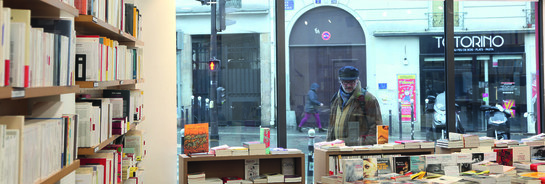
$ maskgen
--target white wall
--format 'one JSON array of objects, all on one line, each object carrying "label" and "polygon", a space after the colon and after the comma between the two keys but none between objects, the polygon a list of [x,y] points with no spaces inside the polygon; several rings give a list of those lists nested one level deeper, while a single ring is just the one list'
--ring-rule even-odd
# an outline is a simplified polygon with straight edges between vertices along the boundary
[{"label": "white wall", "polygon": [[144,50],[144,101],[145,115],[146,119],[139,128],[145,131],[147,154],[143,163],[145,171],[145,183],[176,183],[177,176],[176,171],[177,167],[176,162],[177,154],[176,139],[176,49],[175,44],[176,38],[175,4],[175,0],[148,1],[142,0],[138,5],[143,15],[144,24],[143,31],[144,40],[145,45]]}]

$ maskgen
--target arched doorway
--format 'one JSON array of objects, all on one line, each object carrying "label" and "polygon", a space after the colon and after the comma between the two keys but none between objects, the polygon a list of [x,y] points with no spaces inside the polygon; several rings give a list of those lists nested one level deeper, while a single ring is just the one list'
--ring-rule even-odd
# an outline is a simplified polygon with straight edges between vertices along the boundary
[{"label": "arched doorway", "polygon": [[[325,105],[320,110],[320,118],[324,127],[327,127],[327,122],[329,118],[329,102],[332,96],[338,89],[339,85],[337,75],[337,71],[340,67],[348,65],[354,66],[360,68],[360,79],[364,88],[367,84],[366,77],[366,45],[365,36],[361,25],[351,14],[340,8],[329,6],[322,6],[310,10],[297,19],[291,31],[289,42],[289,54],[290,58],[289,62],[290,70],[290,108],[295,111],[297,123],[301,121],[305,102],[305,97],[312,83],[317,83],[321,86],[317,91],[319,100]],[[308,122],[315,122],[313,119]]]}]

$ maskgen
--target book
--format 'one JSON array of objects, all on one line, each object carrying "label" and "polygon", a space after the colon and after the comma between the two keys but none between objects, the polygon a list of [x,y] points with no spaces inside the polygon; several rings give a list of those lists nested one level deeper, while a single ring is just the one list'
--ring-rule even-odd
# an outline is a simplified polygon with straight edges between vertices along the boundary
[{"label": "book", "polygon": [[224,177],[220,178],[222,179],[224,184],[233,183],[240,183],[240,180],[244,180],[243,179],[237,176],[229,176],[228,177]]},{"label": "book", "polygon": [[406,156],[399,156],[397,157],[393,157],[394,167],[394,172],[400,174],[405,174],[409,172],[411,168],[410,167],[410,157]]},{"label": "book", "polygon": [[410,171],[414,172],[412,173],[417,173],[423,171],[425,171],[425,165],[426,165],[425,161],[425,157],[423,156],[410,156]]},{"label": "book", "polygon": [[530,146],[530,152],[531,156],[530,154],[531,159],[545,159],[545,145],[541,145],[543,146]]},{"label": "book", "polygon": [[343,179],[343,183],[349,182],[353,182],[359,180],[363,180],[363,159],[342,159]]},{"label": "book", "polygon": [[513,166],[513,149],[511,148],[505,148],[501,149],[494,149],[494,150],[497,154],[497,163],[501,165],[512,166]]},{"label": "book", "polygon": [[363,177],[366,178],[372,178],[377,176],[378,168],[377,164],[378,164],[377,158],[364,158],[363,161]]},{"label": "book", "polygon": [[266,144],[265,145],[266,154],[270,154],[270,148],[269,150],[270,144],[270,128],[260,128],[260,143]]},{"label": "book", "polygon": [[245,179],[248,180],[253,180],[258,177],[259,177],[259,159],[245,159]]},{"label": "book", "polygon": [[184,154],[196,153],[203,152],[208,152],[209,148],[208,146],[209,138],[209,134],[208,123],[201,123],[197,124],[186,124],[184,127]]},{"label": "book", "polygon": [[531,160],[530,155],[530,147],[526,145],[517,145],[508,147],[513,149],[513,162],[528,162]]},{"label": "book", "polygon": [[378,144],[383,144],[388,143],[389,139],[389,126],[387,125],[378,125],[376,126],[377,130],[376,133],[377,139],[376,137],[377,143]]},{"label": "book", "polygon": [[243,147],[245,147],[251,150],[254,149],[264,149],[266,148],[265,144],[260,142],[261,141],[252,141],[250,142],[243,142]]},{"label": "book", "polygon": [[279,173],[266,173],[268,174],[263,174],[266,176],[268,184],[269,183],[280,183],[284,182],[284,175],[283,175]]},{"label": "book", "polygon": [[294,158],[282,158],[281,165],[282,163],[282,174],[285,175],[294,175],[295,173],[295,163]]},{"label": "book", "polygon": [[377,173],[378,175],[383,174],[387,174],[392,172],[391,161],[390,163],[390,158],[377,158]]}]

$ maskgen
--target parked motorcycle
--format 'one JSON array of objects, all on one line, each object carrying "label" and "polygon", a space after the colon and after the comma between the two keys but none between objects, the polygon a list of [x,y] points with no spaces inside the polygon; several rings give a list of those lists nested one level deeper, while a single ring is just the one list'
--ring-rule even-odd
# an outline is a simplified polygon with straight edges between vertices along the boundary
[{"label": "parked motorcycle", "polygon": [[493,106],[487,105],[483,105],[479,108],[486,113],[487,127],[487,136],[489,137],[493,137],[498,140],[506,139],[510,139],[510,128],[509,119],[507,119],[511,117],[510,111],[509,109],[505,109],[500,105]]},{"label": "parked motorcycle", "polygon": [[[434,141],[440,139],[444,139],[447,133],[446,130],[446,105],[445,92],[441,92],[435,97],[430,95],[426,99],[426,111],[433,112],[433,121],[432,126],[430,129],[430,133],[426,134],[426,139],[429,141]],[[455,103],[456,108],[455,111],[456,121],[455,126],[456,128],[456,132],[461,133],[465,133],[465,129],[463,127],[461,123],[460,116],[460,107]],[[429,108],[432,104],[433,101],[433,109]]]}]

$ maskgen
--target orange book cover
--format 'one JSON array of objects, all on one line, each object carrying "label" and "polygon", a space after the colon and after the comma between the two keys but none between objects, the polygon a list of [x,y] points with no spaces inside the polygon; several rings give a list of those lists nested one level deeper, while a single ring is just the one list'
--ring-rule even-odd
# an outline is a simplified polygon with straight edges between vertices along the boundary
[{"label": "orange book cover", "polygon": [[188,124],[184,126],[184,154],[196,153],[207,152],[209,151],[209,124],[207,123],[200,123],[198,124]]},{"label": "orange book cover", "polygon": [[376,126],[377,130],[376,132],[377,136],[377,144],[384,144],[388,143],[389,137],[389,126],[385,125],[378,125]]},{"label": "orange book cover", "polygon": [[522,176],[536,178],[540,178],[545,177],[545,173],[541,172],[530,172],[532,173],[528,173],[520,174],[520,176]]}]

